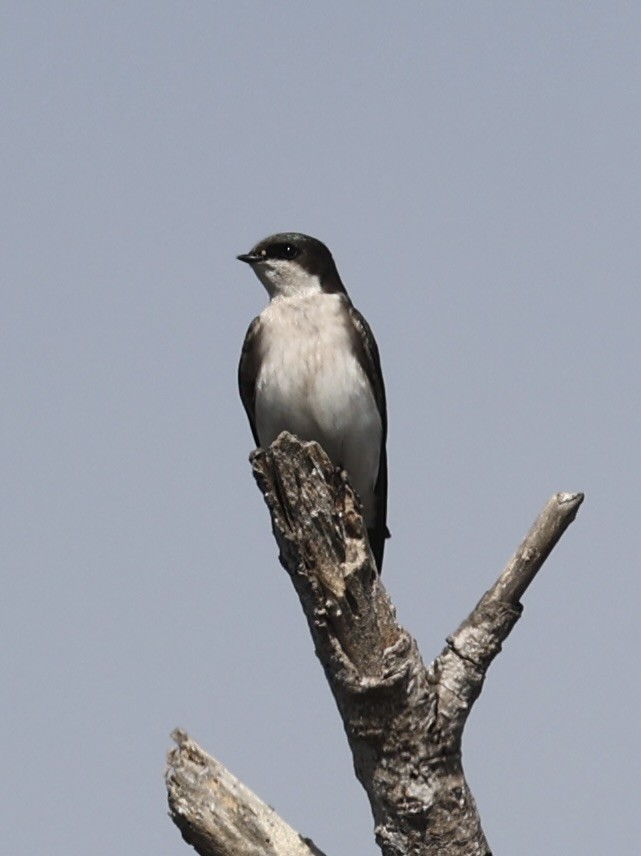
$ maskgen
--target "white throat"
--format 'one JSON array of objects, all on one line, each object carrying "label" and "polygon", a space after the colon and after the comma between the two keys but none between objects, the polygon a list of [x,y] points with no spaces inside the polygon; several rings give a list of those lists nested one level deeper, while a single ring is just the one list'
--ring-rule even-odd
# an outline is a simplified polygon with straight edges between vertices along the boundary
[{"label": "white throat", "polygon": [[304,297],[322,293],[321,283],[318,276],[310,273],[294,262],[287,260],[270,259],[254,264],[254,271],[271,298],[278,297]]}]

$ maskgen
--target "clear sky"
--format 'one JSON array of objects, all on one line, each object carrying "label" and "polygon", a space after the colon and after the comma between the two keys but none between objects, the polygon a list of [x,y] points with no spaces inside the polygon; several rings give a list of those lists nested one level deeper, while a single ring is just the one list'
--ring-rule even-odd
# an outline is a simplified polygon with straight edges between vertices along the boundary
[{"label": "clear sky", "polygon": [[246,327],[267,301],[261,285],[234,257],[274,230],[305,231],[329,243],[351,296],[377,334],[388,389],[390,493],[385,583],[427,661],[491,584],[551,492],[584,490],[586,505],[525,598],[525,613],[494,666],[465,733],[465,765],[494,853],[638,856],[639,851],[639,487],[641,419],[641,5],[637,2],[360,2],[5,2],[0,5],[2,432],[0,727],[3,739],[0,853],[57,856],[178,856],[189,851],[167,817],[162,771],[171,728],[182,726],[329,856],[377,854],[366,797],[353,777],[346,741],[291,585],[279,565],[265,508],[246,462],[253,443],[236,389],[236,364]]}]

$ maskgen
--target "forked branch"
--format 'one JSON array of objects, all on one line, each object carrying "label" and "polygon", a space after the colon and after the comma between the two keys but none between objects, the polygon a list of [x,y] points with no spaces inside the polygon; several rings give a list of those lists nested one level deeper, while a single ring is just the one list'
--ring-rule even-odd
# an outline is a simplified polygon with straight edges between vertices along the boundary
[{"label": "forked branch", "polygon": [[[376,571],[356,497],[344,473],[336,472],[321,447],[283,433],[269,449],[256,451],[252,457],[254,474],[269,507],[281,560],[297,590],[320,659],[343,720],[358,777],[367,792],[374,817],[376,838],[385,856],[489,856],[490,850],[483,834],[475,802],[465,780],[461,762],[461,737],[469,712],[481,690],[486,671],[521,614],[520,599],[583,502],[583,494],[558,494],[552,497],[500,577],[450,639],[441,654],[426,668],[413,638],[398,625],[392,605]],[[231,847],[225,850],[203,849],[191,838],[201,856],[243,854],[254,851]],[[216,813],[216,799],[209,793],[209,809]],[[239,808],[245,798],[239,791]]]}]

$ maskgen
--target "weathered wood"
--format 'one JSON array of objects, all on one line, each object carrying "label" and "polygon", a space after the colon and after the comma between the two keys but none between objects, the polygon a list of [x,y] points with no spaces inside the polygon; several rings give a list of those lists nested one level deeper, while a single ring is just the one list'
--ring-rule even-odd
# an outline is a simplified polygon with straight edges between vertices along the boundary
[{"label": "weathered wood", "polygon": [[[267,449],[252,454],[253,472],[269,508],[280,557],[298,593],[319,658],[343,720],[358,779],[367,792],[375,823],[376,840],[386,856],[491,856],[475,803],[465,779],[461,759],[462,732],[473,704],[480,693],[487,670],[521,613],[520,598],[577,512],[583,494],[558,494],[552,497],[500,577],[447,642],[441,654],[426,668],[413,638],[397,623],[394,609],[376,571],[356,497],[344,473],[336,471],[321,448],[284,433]],[[205,856],[215,852],[230,856],[252,851],[233,849],[233,841],[226,850],[199,850]],[[209,810],[215,813],[219,798],[209,798]],[[244,813],[236,811],[237,822],[244,826]]]},{"label": "weathered wood", "polygon": [[172,735],[178,746],[169,752],[166,781],[171,816],[187,842],[192,845],[201,856],[324,856],[311,841],[304,839],[279,817],[275,811],[263,802],[215,759],[203,751],[200,746],[178,728]]}]

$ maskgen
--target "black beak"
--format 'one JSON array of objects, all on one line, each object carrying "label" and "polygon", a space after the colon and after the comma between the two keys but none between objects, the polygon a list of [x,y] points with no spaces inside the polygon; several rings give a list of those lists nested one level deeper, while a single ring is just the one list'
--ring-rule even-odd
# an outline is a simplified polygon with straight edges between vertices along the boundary
[{"label": "black beak", "polygon": [[252,264],[260,259],[260,256],[250,253],[245,254],[239,254],[236,258],[241,261],[250,264]]}]

